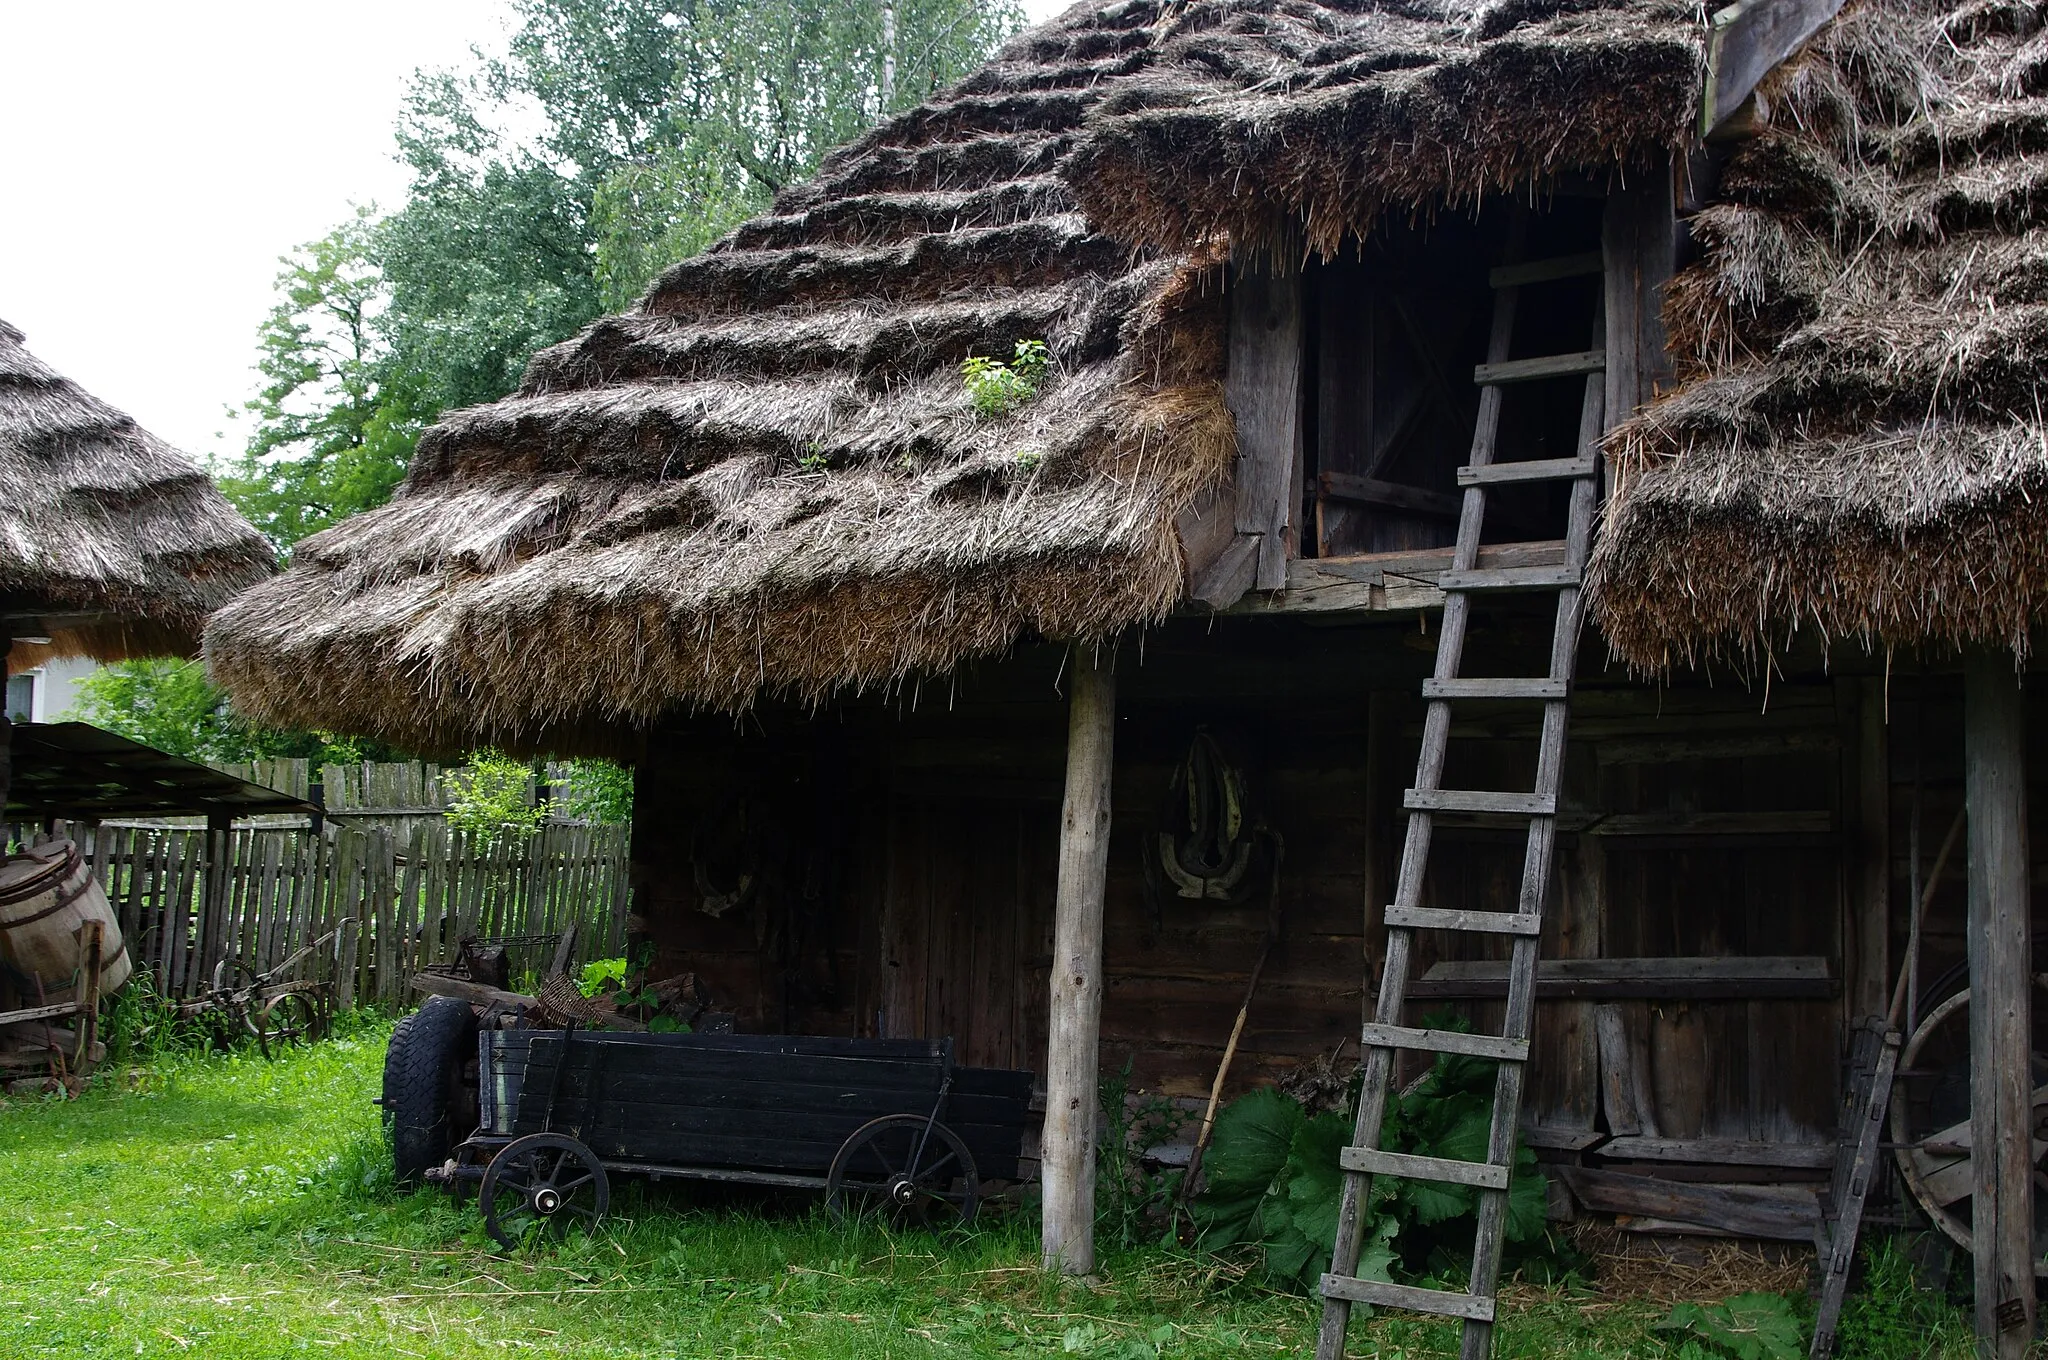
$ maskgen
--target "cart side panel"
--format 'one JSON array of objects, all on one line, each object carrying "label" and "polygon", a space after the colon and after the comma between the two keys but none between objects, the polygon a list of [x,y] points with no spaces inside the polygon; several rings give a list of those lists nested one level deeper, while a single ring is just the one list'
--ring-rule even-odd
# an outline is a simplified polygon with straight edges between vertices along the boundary
[{"label": "cart side panel", "polygon": [[[888,1114],[929,1114],[937,1100],[945,1069],[937,1060],[874,1059],[787,1052],[738,1051],[695,1045],[654,1045],[574,1038],[558,1083],[555,1071],[563,1049],[561,1034],[542,1032],[531,1035],[513,1121],[514,1133],[536,1132],[547,1126],[576,1135],[606,1159],[695,1167],[726,1167],[822,1174],[845,1139],[864,1122]],[[546,1108],[550,1091],[555,1099],[552,1121]]]}]

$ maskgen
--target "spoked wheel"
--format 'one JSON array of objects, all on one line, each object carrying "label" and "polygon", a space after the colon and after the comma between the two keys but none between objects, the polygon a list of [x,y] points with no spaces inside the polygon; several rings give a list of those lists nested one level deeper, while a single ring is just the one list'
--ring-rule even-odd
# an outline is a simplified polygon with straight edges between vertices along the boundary
[{"label": "spoked wheel", "polygon": [[874,1223],[897,1229],[920,1226],[936,1229],[972,1222],[978,1207],[979,1185],[977,1169],[965,1143],[949,1128],[918,1115],[894,1115],[876,1119],[856,1130],[836,1154],[828,1173],[826,1207],[833,1218],[846,1223]]},{"label": "spoked wheel", "polygon": [[[1906,1089],[1896,1090],[1890,1108],[1890,1134],[1901,1176],[1912,1195],[1939,1230],[1966,1254],[1972,1249],[1971,1200],[1974,1176],[1969,1106],[1968,989],[1953,994],[1925,1015],[1900,1055],[1899,1069],[1933,1075],[1933,1086],[1908,1099]],[[2048,1084],[2042,1084],[2048,1061],[2038,1049],[2031,1056],[2032,1158],[2037,1189],[2034,1247],[2036,1277],[2048,1276],[2048,1196],[2038,1192],[2048,1184]]]},{"label": "spoked wheel", "polygon": [[608,1175],[594,1152],[580,1141],[564,1135],[542,1133],[524,1136],[505,1146],[487,1166],[478,1193],[487,1233],[504,1247],[514,1248],[536,1229],[558,1233],[575,1224],[594,1230],[609,1209]]},{"label": "spoked wheel", "polygon": [[316,999],[305,992],[286,992],[272,998],[259,1009],[252,1008],[248,1013],[250,1027],[254,1029],[265,1059],[274,1059],[278,1048],[299,1043],[315,1041],[321,1037],[325,1027],[325,1018]]}]

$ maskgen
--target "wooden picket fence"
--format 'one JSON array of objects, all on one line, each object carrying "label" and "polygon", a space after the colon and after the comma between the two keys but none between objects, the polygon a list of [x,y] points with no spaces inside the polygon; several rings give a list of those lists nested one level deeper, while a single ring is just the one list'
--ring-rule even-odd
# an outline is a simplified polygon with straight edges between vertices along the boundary
[{"label": "wooden picket fence", "polygon": [[201,828],[125,825],[54,827],[51,833],[77,839],[113,905],[134,964],[150,972],[163,993],[184,999],[205,990],[222,958],[239,959],[254,972],[266,971],[301,946],[341,927],[336,980],[342,1003],[407,1004],[409,978],[421,966],[450,961],[461,938],[531,937],[513,950],[514,978],[537,968],[550,951],[545,944],[573,922],[579,927],[577,958],[615,957],[623,951],[629,829],[627,825],[549,825],[531,833],[481,838],[436,820],[416,820],[403,830],[330,821],[324,828],[259,826],[214,833]]}]

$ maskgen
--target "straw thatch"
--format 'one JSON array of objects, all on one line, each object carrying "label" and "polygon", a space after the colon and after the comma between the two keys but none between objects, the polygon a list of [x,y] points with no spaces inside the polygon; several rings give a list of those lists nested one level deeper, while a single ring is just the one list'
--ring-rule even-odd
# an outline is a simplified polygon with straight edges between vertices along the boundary
[{"label": "straw thatch", "polygon": [[[1134,170],[1118,159],[1154,110],[1184,120],[1202,79],[1231,90],[1209,116],[1225,143],[1261,100],[1324,140],[1300,153],[1343,192],[1326,202],[1276,198],[1262,209],[1270,237],[1294,206],[1319,226],[1348,211],[1364,226],[1389,193],[1459,196],[1530,170],[1605,169],[1635,149],[1672,142],[1699,69],[1700,16],[1665,0],[1341,7],[1290,0],[1085,3],[1019,38],[964,84],[829,157],[817,178],[657,282],[636,308],[536,357],[515,397],[453,415],[429,432],[396,500],[305,541],[287,573],[227,608],[208,629],[209,664],[246,712],[273,722],[367,731],[420,749],[489,740],[517,747],[597,747],[679,705],[740,710],[766,693],[810,702],[1001,651],[1023,636],[1098,638],[1169,613],[1186,589],[1175,516],[1230,475],[1235,434],[1224,400],[1223,228],[1258,237],[1242,204],[1154,231],[1117,211]],[[1049,344],[1054,368],[1039,397],[1005,416],[977,414],[958,372],[968,356],[1004,356],[1023,338]],[[1427,168],[1395,166],[1384,141],[1432,130]],[[1596,115],[1581,135],[1531,139],[1566,113]],[[1354,144],[1369,104],[1387,111],[1380,143]],[[1347,166],[1363,155],[1382,177],[1362,188]],[[1453,122],[1486,122],[1465,155]],[[1172,201],[1179,190],[1162,180],[1132,200]],[[1152,167],[1172,179],[1195,163],[1162,155]]]},{"label": "straw thatch", "polygon": [[0,602],[9,614],[43,616],[51,638],[49,645],[16,644],[9,661],[18,668],[50,655],[85,654],[107,661],[135,654],[194,651],[204,619],[227,598],[273,572],[276,562],[268,543],[226,500],[192,460],[63,377],[26,350],[22,332],[0,320]]},{"label": "straw thatch", "polygon": [[1842,15],[1766,88],[1772,123],[1726,169],[1720,202],[1695,221],[1705,258],[1675,280],[1665,312],[1688,382],[1612,435],[1618,486],[1593,569],[1593,606],[1615,649],[1645,668],[1714,656],[1754,662],[1786,647],[1796,630],[1873,644],[1991,642],[2023,654],[2048,573],[2048,438],[2039,384],[2048,346],[2048,50],[2040,9],[2008,0],[1874,0]]},{"label": "straw thatch", "polygon": [[1259,4],[1195,3],[1172,7],[1158,24],[1152,64],[1098,109],[1071,173],[1089,217],[1121,239],[1163,247],[1208,238],[1258,242],[1277,225],[1326,254],[1390,206],[1409,213],[1502,190],[1538,191],[1561,176],[1628,167],[1686,143],[1696,119],[1706,48],[1702,8],[1688,0],[1403,0],[1358,5],[1268,0]]}]

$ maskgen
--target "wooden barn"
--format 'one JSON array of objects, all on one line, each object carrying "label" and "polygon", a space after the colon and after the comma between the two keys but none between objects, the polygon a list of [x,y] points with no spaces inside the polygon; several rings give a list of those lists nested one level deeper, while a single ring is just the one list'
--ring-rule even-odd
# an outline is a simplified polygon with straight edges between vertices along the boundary
[{"label": "wooden barn", "polygon": [[[757,1031],[955,1038],[970,1061],[1046,1072],[1047,1254],[1084,1270],[1096,1073],[1183,1097],[1207,1094],[1255,967],[1260,971],[1228,1089],[1272,1081],[1331,1052],[1413,1072],[1448,1006],[1529,1059],[1504,1105],[1583,1210],[1667,1228],[1803,1237],[1834,1159],[1855,1023],[1917,1024],[1966,984],[1991,997],[1922,1048],[1907,1104],[1913,1128],[2025,1148],[2035,878],[2028,826],[2031,641],[2048,571],[2048,439],[2038,377],[2048,350],[2048,34],[2017,0],[1749,0],[1712,18],[1672,0],[1426,6],[1305,0],[1089,0],[1018,38],[965,84],[880,126],[711,249],[670,269],[635,307],[536,357],[517,395],[442,420],[393,503],[325,532],[208,626],[211,669],[255,718],[367,732],[406,746],[614,754],[636,764],[635,926]],[[2012,1355],[2032,1322],[2032,1167],[2019,1152],[1949,1164],[1951,1230],[1977,1249],[1981,1324]],[[962,381],[971,356],[1014,364],[1002,392]],[[1389,1170],[1363,1139],[1353,1170]]]}]

